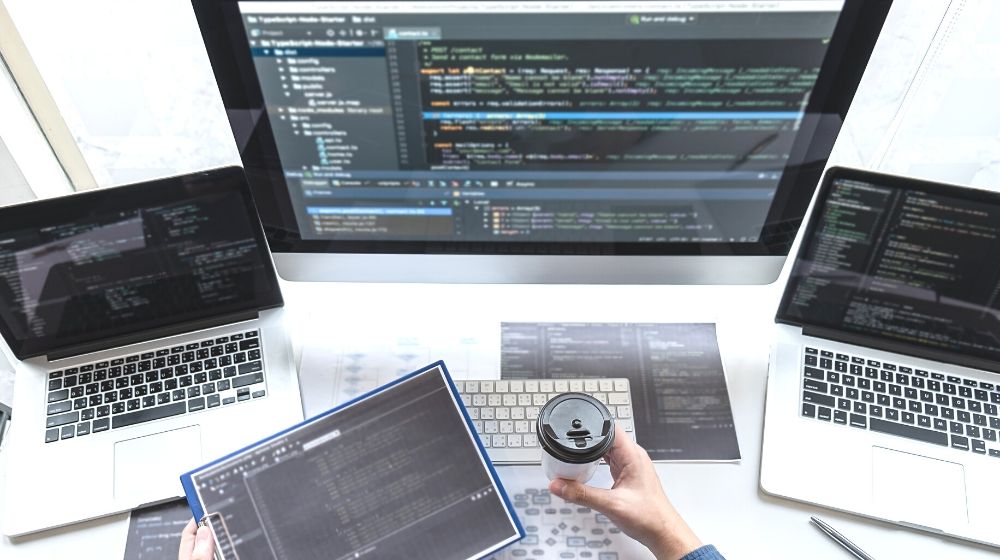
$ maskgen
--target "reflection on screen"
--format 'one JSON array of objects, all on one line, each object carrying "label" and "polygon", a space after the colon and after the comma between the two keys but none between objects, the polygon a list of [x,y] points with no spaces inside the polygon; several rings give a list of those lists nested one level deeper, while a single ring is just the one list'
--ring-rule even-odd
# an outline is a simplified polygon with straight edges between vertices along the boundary
[{"label": "reflection on screen", "polygon": [[242,194],[237,190],[175,197],[173,204],[145,207],[138,204],[126,210],[110,211],[87,207],[85,201],[72,218],[37,227],[0,232],[0,302],[5,320],[17,340],[71,340],[76,337],[125,332],[233,306],[252,305],[258,298],[257,292],[268,287],[268,271]]},{"label": "reflection on screen", "polygon": [[995,259],[987,257],[1000,251],[1000,204],[923,191],[894,188],[855,180],[835,179],[814,232],[794,270],[784,315],[807,324],[826,326],[922,346],[995,360],[1000,359],[1000,267]]},{"label": "reflection on screen", "polygon": [[700,2],[636,3],[626,12],[618,2],[498,2],[487,8],[479,2],[421,2],[239,2],[247,40],[303,239],[576,242],[756,242],[784,168],[842,7],[839,1],[801,2],[793,7]]},{"label": "reflection on screen", "polygon": [[517,534],[440,369],[435,368],[335,413],[275,439],[257,449],[195,475],[194,480],[206,511],[221,514],[232,538],[223,541],[225,556],[243,560],[380,558],[437,559],[474,557]]}]

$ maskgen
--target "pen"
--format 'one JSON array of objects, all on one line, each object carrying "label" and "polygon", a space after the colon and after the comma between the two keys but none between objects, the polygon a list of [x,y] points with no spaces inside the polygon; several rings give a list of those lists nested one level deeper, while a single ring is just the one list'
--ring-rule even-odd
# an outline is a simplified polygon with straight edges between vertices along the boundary
[{"label": "pen", "polygon": [[821,530],[833,540],[845,548],[860,560],[875,560],[871,556],[824,521],[812,515],[810,520]]}]

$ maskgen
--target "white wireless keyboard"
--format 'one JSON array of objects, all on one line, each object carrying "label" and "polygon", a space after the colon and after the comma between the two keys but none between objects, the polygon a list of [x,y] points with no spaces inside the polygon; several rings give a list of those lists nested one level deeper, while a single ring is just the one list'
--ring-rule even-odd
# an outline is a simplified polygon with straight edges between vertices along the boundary
[{"label": "white wireless keyboard", "polygon": [[537,441],[536,423],[541,407],[549,400],[562,393],[575,392],[588,394],[605,404],[629,436],[635,440],[631,395],[628,378],[606,378],[602,379],[518,380],[482,381],[454,381],[476,429],[494,464],[540,464],[542,451]]}]

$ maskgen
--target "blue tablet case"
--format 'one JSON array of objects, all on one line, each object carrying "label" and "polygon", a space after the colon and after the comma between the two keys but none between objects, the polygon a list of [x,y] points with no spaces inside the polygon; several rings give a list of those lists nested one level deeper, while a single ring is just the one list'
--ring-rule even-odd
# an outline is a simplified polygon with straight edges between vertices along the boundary
[{"label": "blue tablet case", "polygon": [[[504,511],[511,521],[516,534],[501,542],[492,544],[480,557],[485,557],[524,537],[525,531],[493,466],[470,417],[462,403],[459,393],[451,378],[443,361],[438,361],[431,364],[316,416],[279,432],[182,475],[180,479],[184,489],[187,500],[195,518],[204,524],[210,522],[215,512],[206,512],[196,487],[195,477],[222,463],[245,457],[289,433],[325,420],[341,411],[398,387],[404,383],[422,375],[434,375],[435,371],[444,378],[457,409],[461,412],[466,428],[475,444],[477,452],[488,470],[489,477],[502,502]],[[212,526],[217,538],[228,538],[228,535],[219,535],[219,530]],[[224,533],[228,533],[223,520],[222,527]]]}]

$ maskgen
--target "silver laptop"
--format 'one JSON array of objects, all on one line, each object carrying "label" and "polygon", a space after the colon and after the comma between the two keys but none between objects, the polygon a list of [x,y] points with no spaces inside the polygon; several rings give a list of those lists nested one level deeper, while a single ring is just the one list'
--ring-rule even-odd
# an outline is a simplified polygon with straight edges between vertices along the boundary
[{"label": "silver laptop", "polygon": [[1000,546],[1000,440],[1000,249],[1000,194],[861,171],[833,168],[824,177],[777,315],[776,337],[770,357],[760,484],[767,493],[846,511],[917,529]]},{"label": "silver laptop", "polygon": [[11,353],[17,358],[13,408],[17,411],[4,452],[7,463],[3,533],[17,535],[88,519],[183,495],[178,475],[301,419],[302,414],[290,345],[281,323],[282,297],[264,237],[242,168],[229,168],[0,208],[0,331]]}]

